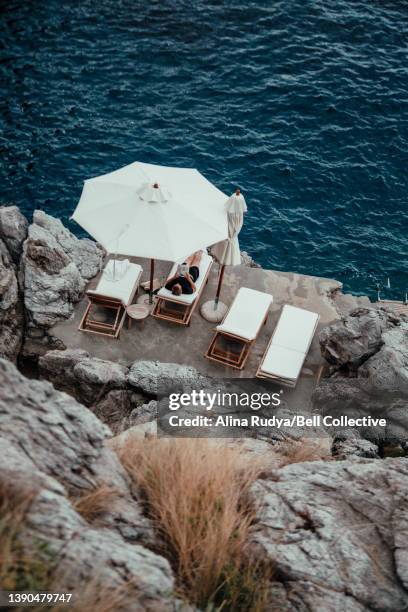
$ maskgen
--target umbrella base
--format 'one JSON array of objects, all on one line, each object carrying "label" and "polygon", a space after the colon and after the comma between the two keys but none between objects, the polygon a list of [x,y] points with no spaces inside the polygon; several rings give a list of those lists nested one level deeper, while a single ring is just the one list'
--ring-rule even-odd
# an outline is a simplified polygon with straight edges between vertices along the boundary
[{"label": "umbrella base", "polygon": [[216,306],[215,300],[211,300],[202,304],[200,311],[202,317],[206,320],[210,322],[217,323],[221,321],[224,317],[228,309],[228,307],[222,302],[220,300]]},{"label": "umbrella base", "polygon": [[137,298],[136,302],[145,306],[150,310],[148,311],[152,311],[155,305],[156,301],[156,297],[154,295],[153,298],[153,302],[151,305],[149,301],[150,297],[149,294],[144,294]]}]

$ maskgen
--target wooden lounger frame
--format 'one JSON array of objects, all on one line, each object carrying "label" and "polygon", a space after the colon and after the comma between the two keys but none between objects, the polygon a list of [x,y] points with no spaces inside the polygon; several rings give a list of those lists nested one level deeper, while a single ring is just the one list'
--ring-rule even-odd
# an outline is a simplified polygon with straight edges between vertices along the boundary
[{"label": "wooden lounger frame", "polygon": [[[250,341],[234,334],[223,331],[216,330],[208,349],[204,356],[208,359],[232,368],[242,370],[244,367],[248,358],[253,345],[255,343],[262,328],[266,323],[269,315],[269,308],[257,331],[255,338]],[[236,353],[224,350],[220,347],[217,347],[217,341],[221,336],[227,338],[237,341],[241,344],[240,350]],[[228,310],[223,320],[224,321],[228,314],[229,310]]]},{"label": "wooden lounger frame", "polygon": [[[126,317],[126,309],[133,301],[138,291],[142,270],[135,281],[133,290],[127,305],[124,305],[120,299],[115,298],[96,293],[96,289],[87,291],[88,303],[87,307],[78,328],[81,331],[87,332],[118,339]],[[106,323],[91,318],[93,306],[98,306],[106,308],[114,312],[114,323]]]},{"label": "wooden lounger frame", "polygon": [[270,381],[282,384],[285,386],[295,388],[298,381],[302,371],[304,363],[308,354],[312,342],[315,335],[320,318],[318,314],[314,328],[309,341],[302,365],[297,378],[295,380],[277,376],[262,371],[262,365],[266,357],[268,351],[272,343],[275,334],[279,324],[279,321],[264,352],[263,356],[257,370],[255,377],[262,379],[270,380]]},{"label": "wooden lounger frame", "polygon": [[198,303],[205,285],[208,283],[209,275],[213,262],[210,262],[199,290],[193,302],[189,304],[177,299],[177,296],[171,297],[172,298],[158,295],[156,303],[152,313],[153,317],[174,323],[186,326],[190,325],[191,318]]}]

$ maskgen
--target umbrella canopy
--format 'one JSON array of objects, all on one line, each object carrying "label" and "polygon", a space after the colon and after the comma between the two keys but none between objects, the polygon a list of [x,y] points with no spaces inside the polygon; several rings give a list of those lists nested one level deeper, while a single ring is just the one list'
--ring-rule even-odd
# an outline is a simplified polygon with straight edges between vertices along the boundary
[{"label": "umbrella canopy", "polygon": [[117,251],[124,255],[171,261],[178,261],[198,250],[228,237],[228,226],[225,205],[226,196],[195,169],[167,167],[135,162],[118,170],[85,181],[81,197],[72,218],[91,235],[109,252]]},{"label": "umbrella canopy", "polygon": [[220,243],[213,245],[210,251],[220,264],[220,271],[215,300],[206,304],[213,304],[213,312],[203,304],[202,315],[208,320],[217,321],[221,320],[226,311],[226,306],[219,301],[226,265],[239,265],[241,262],[241,257],[238,236],[243,224],[243,216],[247,209],[245,198],[241,193],[239,188],[230,197],[225,204],[225,208],[228,216],[228,238]]},{"label": "umbrella canopy", "polygon": [[221,265],[239,265],[241,261],[240,249],[239,245],[238,236],[243,224],[243,215],[247,210],[245,199],[238,189],[227,201],[225,205],[228,219],[228,238],[212,247],[211,253]]}]

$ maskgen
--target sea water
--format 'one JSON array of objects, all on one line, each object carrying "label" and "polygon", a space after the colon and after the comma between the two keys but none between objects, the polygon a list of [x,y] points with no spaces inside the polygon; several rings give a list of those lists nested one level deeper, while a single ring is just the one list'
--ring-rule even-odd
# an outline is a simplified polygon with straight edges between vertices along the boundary
[{"label": "sea water", "polygon": [[[16,202],[28,216],[38,206],[67,222],[80,196],[83,180],[137,160],[177,166],[194,166],[229,195],[237,185],[243,190],[249,206],[240,243],[262,266],[340,279],[346,290],[375,297],[378,283],[382,297],[401,299],[408,286],[408,220],[407,215],[408,125],[407,56],[408,2],[404,0],[318,0],[250,1],[166,0],[143,2],[135,0],[37,0],[33,2],[8,1],[1,4],[1,152],[0,193],[2,202]],[[79,227],[70,223],[70,229],[83,236]],[[382,288],[389,276],[391,289]]]}]

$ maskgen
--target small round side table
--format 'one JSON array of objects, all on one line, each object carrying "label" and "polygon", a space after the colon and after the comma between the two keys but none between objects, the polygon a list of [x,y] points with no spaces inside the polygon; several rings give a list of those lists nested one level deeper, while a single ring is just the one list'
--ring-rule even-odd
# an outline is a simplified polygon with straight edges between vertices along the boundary
[{"label": "small round side table", "polygon": [[150,314],[149,308],[141,304],[133,304],[127,307],[126,311],[128,318],[128,328],[130,329],[132,325],[133,320],[140,321],[141,328],[142,328],[145,320]]}]

